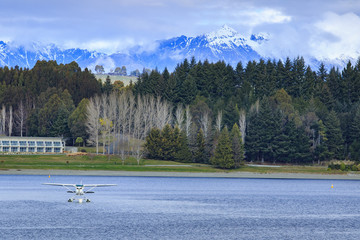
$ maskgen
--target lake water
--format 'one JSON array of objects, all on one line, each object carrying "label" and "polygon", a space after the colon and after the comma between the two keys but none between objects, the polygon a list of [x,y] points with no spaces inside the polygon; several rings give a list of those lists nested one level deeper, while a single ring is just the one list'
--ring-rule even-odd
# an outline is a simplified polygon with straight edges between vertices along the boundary
[{"label": "lake water", "polygon": [[[60,176],[16,176],[0,175],[0,239],[178,239],[338,239],[360,239],[360,181],[336,180],[298,180],[256,179],[192,178],[126,177]],[[63,187],[41,185],[45,182],[80,183],[115,183],[119,186],[106,188],[95,188],[95,194],[88,195],[92,203],[68,203],[67,199],[71,197]]]}]

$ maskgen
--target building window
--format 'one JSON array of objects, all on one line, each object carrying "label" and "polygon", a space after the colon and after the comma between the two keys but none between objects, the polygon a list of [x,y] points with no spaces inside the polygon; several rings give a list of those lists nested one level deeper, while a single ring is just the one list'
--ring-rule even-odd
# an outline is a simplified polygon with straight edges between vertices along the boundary
[{"label": "building window", "polygon": [[44,152],[44,148],[40,147],[38,147],[37,150],[37,152]]},{"label": "building window", "polygon": [[38,146],[44,146],[44,142],[42,141],[37,141],[36,144]]},{"label": "building window", "polygon": [[35,146],[35,141],[28,141],[29,146]]},{"label": "building window", "polygon": [[19,141],[20,146],[26,146],[26,144],[27,146],[26,141]]},{"label": "building window", "polygon": [[9,147],[3,147],[3,152],[9,152]]},{"label": "building window", "polygon": [[59,153],[61,152],[61,148],[54,148],[54,152]]},{"label": "building window", "polygon": [[5,146],[9,146],[10,144],[10,142],[8,141],[2,141],[2,144]]},{"label": "building window", "polygon": [[11,152],[18,152],[18,147],[11,147]]},{"label": "building window", "polygon": [[35,152],[35,148],[33,147],[29,147],[28,150],[28,152]]},{"label": "building window", "polygon": [[20,152],[27,152],[27,148],[25,147],[20,147]]},{"label": "building window", "polygon": [[54,146],[61,146],[61,142],[54,142]]},{"label": "building window", "polygon": [[52,152],[52,148],[47,147],[45,150],[47,152]]},{"label": "building window", "polygon": [[52,146],[52,142],[48,141],[46,141],[45,144],[47,146]]},{"label": "building window", "polygon": [[19,144],[19,142],[17,141],[11,141],[11,145],[14,145],[15,146]]}]

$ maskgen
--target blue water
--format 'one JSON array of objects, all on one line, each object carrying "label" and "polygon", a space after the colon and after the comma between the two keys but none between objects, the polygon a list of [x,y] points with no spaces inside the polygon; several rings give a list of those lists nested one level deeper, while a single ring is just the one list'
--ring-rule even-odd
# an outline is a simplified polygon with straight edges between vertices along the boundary
[{"label": "blue water", "polygon": [[[10,176],[2,175],[0,179],[0,239],[178,239],[338,239],[360,239],[360,181],[324,180],[286,180],[262,179],[181,178],[139,177],[52,176],[49,180],[48,176]],[[95,194],[89,194],[92,203],[68,203],[67,199],[71,197],[63,187],[40,185],[44,182],[81,183],[116,183],[117,187],[101,188],[95,189]]]}]

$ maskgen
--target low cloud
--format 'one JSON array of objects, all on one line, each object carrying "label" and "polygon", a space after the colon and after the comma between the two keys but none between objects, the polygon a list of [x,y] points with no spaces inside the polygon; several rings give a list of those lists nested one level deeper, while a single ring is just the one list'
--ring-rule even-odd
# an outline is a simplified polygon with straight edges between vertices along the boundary
[{"label": "low cloud", "polygon": [[315,27],[316,33],[313,34],[310,40],[310,44],[311,50],[316,57],[333,59],[345,56],[354,58],[358,58],[360,53],[360,18],[357,14],[351,13],[342,14],[342,15],[331,12],[324,14],[323,19],[315,23]]}]

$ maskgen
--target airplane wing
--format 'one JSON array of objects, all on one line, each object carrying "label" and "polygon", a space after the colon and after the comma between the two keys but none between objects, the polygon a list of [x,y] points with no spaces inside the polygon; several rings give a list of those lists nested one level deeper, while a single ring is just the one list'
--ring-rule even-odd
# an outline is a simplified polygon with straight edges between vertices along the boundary
[{"label": "airplane wing", "polygon": [[97,187],[102,187],[113,186],[117,186],[117,184],[85,184],[82,186],[87,187],[94,187],[92,188]]},{"label": "airplane wing", "polygon": [[82,185],[85,187],[89,187],[89,189],[85,192],[87,193],[91,193],[91,190],[95,188],[96,187],[106,187],[111,186],[115,186],[118,184],[86,184]]},{"label": "airplane wing", "polygon": [[43,183],[43,185],[50,185],[57,186],[72,187],[76,187],[76,184],[70,184],[56,183]]}]

